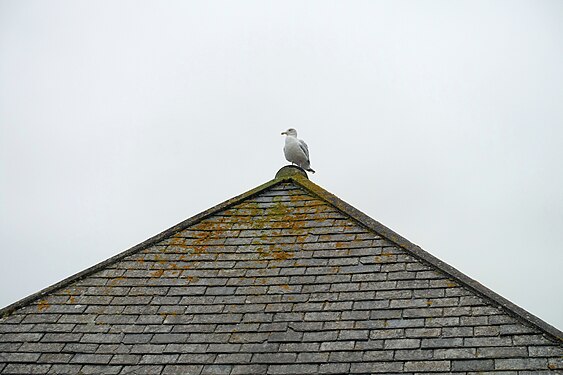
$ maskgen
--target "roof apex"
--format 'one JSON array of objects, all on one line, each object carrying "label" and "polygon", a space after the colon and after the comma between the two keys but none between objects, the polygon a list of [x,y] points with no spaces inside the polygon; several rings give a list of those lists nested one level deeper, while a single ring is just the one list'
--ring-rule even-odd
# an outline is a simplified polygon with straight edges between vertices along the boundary
[{"label": "roof apex", "polygon": [[275,179],[280,178],[291,177],[300,176],[304,177],[308,179],[307,173],[301,168],[297,166],[293,165],[289,165],[282,167],[276,174]]}]

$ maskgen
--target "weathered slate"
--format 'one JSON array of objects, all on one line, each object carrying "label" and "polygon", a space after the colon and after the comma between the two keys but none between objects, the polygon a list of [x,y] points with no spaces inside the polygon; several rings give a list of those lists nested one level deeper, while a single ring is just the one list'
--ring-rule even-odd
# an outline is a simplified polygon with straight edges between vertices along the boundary
[{"label": "weathered slate", "polygon": [[4,374],[60,373],[153,374],[193,374],[421,373],[495,374],[556,373],[562,369],[562,333],[437,259],[309,181],[288,169],[280,178],[204,212],[123,253],[0,311],[0,372]]}]

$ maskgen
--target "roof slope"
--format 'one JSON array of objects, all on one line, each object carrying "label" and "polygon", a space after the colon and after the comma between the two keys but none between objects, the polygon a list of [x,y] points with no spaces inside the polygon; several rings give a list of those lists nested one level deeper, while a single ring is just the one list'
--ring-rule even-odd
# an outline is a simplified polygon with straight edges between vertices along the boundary
[{"label": "roof slope", "polygon": [[554,373],[561,369],[562,333],[460,273],[294,172],[290,173],[188,220],[123,253],[6,308],[0,321],[0,373],[213,374],[400,373],[486,373],[521,374]]}]

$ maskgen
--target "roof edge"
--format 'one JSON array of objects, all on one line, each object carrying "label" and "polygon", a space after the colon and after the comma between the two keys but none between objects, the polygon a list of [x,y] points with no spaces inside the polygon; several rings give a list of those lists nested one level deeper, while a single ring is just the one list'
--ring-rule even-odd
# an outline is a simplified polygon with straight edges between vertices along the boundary
[{"label": "roof edge", "polygon": [[442,261],[423,249],[419,246],[411,242],[394,231],[375,220],[326,190],[317,185],[309,180],[297,175],[289,177],[293,181],[321,199],[332,205],[340,211],[355,220],[360,224],[376,232],[386,239],[394,243],[407,251],[417,258],[446,274],[448,276],[464,285],[474,292],[490,301],[494,304],[502,308],[510,315],[527,324],[534,326],[556,341],[563,342],[563,332],[529,312],[508,300],[475,280],[466,275],[454,267]]},{"label": "roof edge", "polygon": [[35,293],[21,299],[1,309],[0,310],[0,319],[7,317],[16,310],[29,304],[41,298],[54,291],[65,287],[71,283],[78,281],[117,262],[126,257],[134,254],[188,227],[193,225],[206,218],[218,212],[260,193],[269,188],[282,182],[291,180],[291,178],[284,176],[285,177],[275,178],[259,186],[216,205],[189,218],[161,232],[138,244],[124,251],[94,265],[84,270],[70,276]]}]

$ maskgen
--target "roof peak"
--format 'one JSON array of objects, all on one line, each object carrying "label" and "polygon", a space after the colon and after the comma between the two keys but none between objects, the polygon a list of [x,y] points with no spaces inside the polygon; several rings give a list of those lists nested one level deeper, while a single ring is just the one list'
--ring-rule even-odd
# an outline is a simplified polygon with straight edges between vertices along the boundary
[{"label": "roof peak", "polygon": [[281,178],[294,177],[299,176],[304,177],[308,179],[307,173],[301,168],[297,166],[293,165],[288,165],[283,167],[276,173],[275,177],[276,179]]}]

